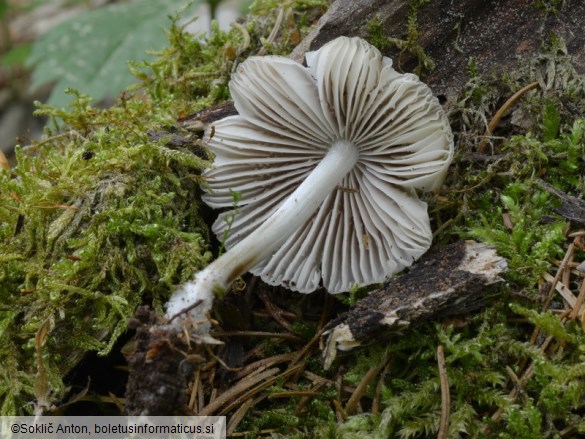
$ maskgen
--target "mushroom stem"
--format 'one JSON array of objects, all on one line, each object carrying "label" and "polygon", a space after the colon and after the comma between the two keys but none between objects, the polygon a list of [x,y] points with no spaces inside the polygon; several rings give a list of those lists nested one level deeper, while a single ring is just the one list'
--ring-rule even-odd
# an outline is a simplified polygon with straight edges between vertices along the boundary
[{"label": "mushroom stem", "polygon": [[183,285],[175,291],[167,305],[166,317],[170,319],[182,313],[187,313],[194,318],[203,319],[212,306],[215,292],[226,290],[233,281],[270,255],[277,249],[301,226],[306,223],[315,211],[355,165],[360,154],[354,144],[348,141],[341,140],[334,143],[321,161],[302,183],[266,221],[252,233],[242,240],[196,275],[194,280]]}]

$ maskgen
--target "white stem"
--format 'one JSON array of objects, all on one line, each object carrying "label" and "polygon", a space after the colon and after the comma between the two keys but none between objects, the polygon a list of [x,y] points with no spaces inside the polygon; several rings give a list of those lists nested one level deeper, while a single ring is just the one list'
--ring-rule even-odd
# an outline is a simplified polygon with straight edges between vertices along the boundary
[{"label": "white stem", "polygon": [[194,280],[183,285],[175,291],[167,305],[166,315],[169,319],[186,310],[189,315],[203,321],[207,312],[211,309],[215,291],[227,289],[233,281],[246,272],[252,267],[269,256],[277,249],[301,226],[307,221],[318,207],[353,167],[358,159],[358,151],[351,142],[339,141],[334,143],[322,160],[304,181],[262,225],[197,274]]}]

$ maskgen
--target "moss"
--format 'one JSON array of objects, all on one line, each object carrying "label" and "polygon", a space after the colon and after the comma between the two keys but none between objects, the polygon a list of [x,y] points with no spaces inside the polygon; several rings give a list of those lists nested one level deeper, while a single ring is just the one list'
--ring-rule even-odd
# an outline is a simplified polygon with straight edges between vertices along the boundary
[{"label": "moss", "polygon": [[[583,76],[575,72],[562,41],[553,39],[540,55],[524,59],[517,69],[502,77],[479,76],[472,59],[469,67],[470,79],[458,101],[450,103],[450,116],[456,135],[456,163],[447,180],[445,192],[428,198],[440,231],[436,240],[441,242],[470,237],[491,243],[508,261],[507,285],[501,298],[479,315],[441,324],[427,325],[390,340],[385,352],[391,360],[385,377],[380,378],[382,385],[381,411],[379,415],[354,415],[334,427],[324,421],[316,437],[437,437],[441,413],[440,383],[435,354],[437,345],[444,346],[451,402],[448,437],[551,438],[582,431],[585,394],[583,359],[585,332],[578,322],[565,320],[557,311],[544,311],[538,300],[541,274],[555,270],[554,263],[564,256],[567,244],[568,221],[553,212],[556,200],[537,183],[542,180],[569,194],[582,195],[585,146],[583,141],[584,105]],[[477,154],[476,149],[484,139],[487,123],[502,103],[518,89],[534,80],[540,82],[540,88],[529,93],[514,107],[514,125],[508,117],[489,138],[488,154]],[[368,368],[380,363],[378,345],[344,360],[345,380],[355,384]],[[538,328],[543,337],[531,342],[532,328]],[[522,380],[520,385],[509,386],[513,376]],[[539,347],[546,337],[553,344],[547,348]],[[515,398],[509,397],[512,386],[521,394]],[[563,307],[560,299],[554,298],[552,307]],[[581,261],[584,253],[577,252],[575,259]]]},{"label": "moss", "polygon": [[397,64],[396,68],[400,70],[403,56],[407,54],[413,56],[417,61],[417,65],[414,69],[414,73],[420,76],[427,72],[431,72],[435,67],[435,63],[425,52],[419,42],[418,17],[418,12],[421,7],[429,3],[431,0],[411,0],[409,4],[410,11],[407,17],[406,39],[388,36],[385,32],[378,16],[374,17],[367,25],[369,34],[368,39],[372,45],[378,48],[381,52],[390,47],[394,47],[400,51],[396,58]]},{"label": "moss", "polygon": [[[277,381],[246,416],[237,429],[254,438],[267,429],[276,437],[436,437],[441,414],[440,378],[436,362],[436,346],[443,345],[451,398],[449,437],[553,437],[583,433],[585,336],[582,326],[553,311],[543,312],[538,301],[540,275],[553,270],[566,245],[567,222],[550,210],[555,200],[538,185],[538,178],[574,196],[583,192],[585,90],[583,77],[575,71],[561,40],[554,39],[540,55],[523,60],[517,69],[502,77],[480,76],[470,59],[469,81],[458,100],[450,103],[450,117],[456,136],[457,157],[443,193],[427,196],[439,244],[470,237],[492,243],[509,262],[508,283],[499,300],[478,315],[424,325],[392,339],[349,353],[333,372],[324,373],[318,353],[302,359],[306,370],[291,382]],[[201,171],[211,161],[203,146],[177,123],[176,119],[227,99],[229,76],[239,62],[262,48],[267,53],[286,53],[325,5],[319,1],[278,2],[266,0],[253,3],[254,17],[226,33],[215,29],[206,42],[182,32],[175,19],[170,26],[168,47],[152,62],[131,65],[141,84],[126,92],[110,110],[91,106],[89,97],[74,93],[73,105],[66,111],[42,106],[38,109],[52,120],[44,139],[18,150],[18,166],[0,175],[0,408],[2,414],[28,413],[60,402],[68,386],[62,377],[90,350],[106,355],[126,328],[126,321],[138,304],[152,304],[158,311],[173,289],[210,260],[206,215],[200,203]],[[477,147],[484,141],[487,122],[509,95],[533,80],[541,87],[528,93],[514,109],[515,123],[505,119],[488,139],[487,153],[477,154]],[[382,364],[382,373],[366,387],[358,405],[361,413],[342,413],[348,396],[370,369]],[[256,342],[253,350],[267,357],[295,351],[295,343],[277,337]],[[320,308],[311,319],[296,321],[291,327],[301,340],[301,351],[319,328]],[[300,397],[262,399],[273,392],[316,391],[317,395],[302,403]],[[316,299],[287,293],[286,302],[295,312]],[[375,24],[369,29],[375,45],[392,44]],[[519,397],[509,397],[515,377],[521,379]],[[416,20],[409,20],[409,40],[416,42]],[[275,330],[255,315],[255,329]],[[278,38],[269,39],[278,17],[281,10]],[[365,292],[357,288],[348,298],[351,303]],[[531,343],[534,327],[543,335]],[[547,350],[537,343],[550,339]],[[552,307],[562,307],[561,301],[554,299]]]},{"label": "moss", "polygon": [[[2,302],[2,331],[0,355],[10,361],[0,388],[3,415],[28,412],[33,394],[19,383],[26,374],[28,381],[46,381],[50,395],[34,394],[38,401],[52,401],[62,396],[65,389],[61,376],[70,370],[87,350],[96,350],[105,355],[126,328],[126,322],[139,303],[150,303],[160,309],[175,284],[185,281],[210,259],[206,241],[207,231],[199,213],[200,173],[208,163],[207,157],[197,157],[189,148],[173,149],[160,142],[150,141],[147,131],[161,128],[161,121],[150,118],[156,107],[161,118],[170,117],[171,109],[158,106],[160,101],[128,98],[120,105],[106,111],[91,107],[86,96],[77,95],[69,111],[41,106],[38,112],[64,124],[58,131],[48,130],[46,137],[38,143],[17,150],[17,166],[0,176],[1,220],[0,294]],[[48,321],[52,323],[40,346],[39,333]],[[39,354],[43,356],[44,367],[40,368]]]},{"label": "moss", "polygon": [[[326,377],[339,384],[328,387],[329,403],[316,422],[314,410],[299,411],[294,404],[269,405],[270,417],[259,408],[241,427],[244,431],[257,432],[263,429],[276,429],[282,437],[348,438],[361,437],[425,438],[437,436],[441,414],[441,390],[436,355],[437,345],[443,346],[451,400],[448,437],[517,438],[552,438],[584,431],[585,386],[584,373],[585,332],[579,321],[567,321],[556,308],[563,308],[562,300],[556,295],[549,311],[543,311],[540,299],[542,274],[555,271],[555,262],[564,256],[569,240],[566,235],[570,226],[565,219],[554,213],[555,199],[537,183],[542,180],[570,194],[582,194],[585,151],[582,131],[585,96],[583,77],[575,71],[561,41],[554,40],[541,54],[522,60],[517,69],[503,77],[479,76],[472,60],[469,67],[469,82],[456,102],[450,102],[450,117],[456,136],[457,157],[443,192],[427,197],[438,233],[435,240],[442,243],[470,237],[492,243],[508,262],[507,283],[494,303],[479,314],[422,326],[387,340],[374,340],[372,345],[346,355]],[[514,123],[507,117],[489,138],[487,152],[478,155],[477,148],[484,139],[486,126],[491,117],[510,95],[528,83],[538,81],[541,87],[528,93],[514,108]],[[367,372],[377,366],[384,366],[381,374],[367,386],[360,400],[361,413],[342,414],[352,390],[339,390],[346,386],[354,390]],[[322,375],[317,362],[307,362],[307,370]],[[582,261],[584,254],[579,250],[574,261]],[[540,335],[532,340],[536,327]]]},{"label": "moss", "polygon": [[[229,99],[228,82],[235,65],[257,50],[276,23],[276,11],[268,11],[269,2],[257,1],[254,7],[258,14],[242,26],[223,33],[214,23],[211,35],[203,39],[184,32],[175,16],[168,31],[169,44],[153,62],[132,63],[131,68],[140,83],[120,95],[116,104],[107,110],[91,105],[91,98],[72,90],[72,104],[65,110],[39,104],[37,113],[48,116],[50,122],[42,139],[17,150],[15,167],[0,174],[0,360],[0,415],[24,414],[46,409],[63,397],[67,387],[63,378],[89,350],[105,356],[127,327],[127,320],[139,304],[150,304],[160,311],[176,285],[184,282],[208,263],[212,256],[208,248],[208,232],[200,200],[202,180],[199,173],[211,163],[211,158],[196,138],[175,122],[179,118]],[[324,1],[286,3],[294,17],[280,24],[283,37],[274,41],[267,52],[290,50],[293,31],[306,34],[306,27],[299,23],[311,8],[324,8]]]},{"label": "moss", "polygon": [[537,0],[534,2],[534,6],[536,9],[543,10],[546,15],[551,14],[557,15],[564,2],[561,0]]}]

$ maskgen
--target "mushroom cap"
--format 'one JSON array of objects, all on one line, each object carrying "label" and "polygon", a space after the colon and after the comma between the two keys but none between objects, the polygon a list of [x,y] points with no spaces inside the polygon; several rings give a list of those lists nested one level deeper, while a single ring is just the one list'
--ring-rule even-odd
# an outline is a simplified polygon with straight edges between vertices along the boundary
[{"label": "mushroom cap", "polygon": [[[359,151],[358,161],[350,172],[340,178],[339,183],[305,224],[292,234],[271,256],[249,270],[271,285],[283,285],[301,292],[311,292],[322,285],[332,293],[348,291],[352,286],[383,282],[386,277],[410,265],[430,248],[432,238],[426,204],[418,198],[415,189],[432,190],[439,187],[453,157],[453,137],[443,109],[428,87],[412,74],[401,74],[392,69],[392,61],[363,39],[341,37],[306,55],[307,68],[287,58],[277,56],[251,57],[239,66],[230,83],[230,91],[239,115],[225,118],[215,123],[215,132],[207,144],[216,155],[214,167],[204,172],[210,187],[202,199],[213,208],[233,208],[221,214],[212,227],[220,240],[230,227],[225,246],[230,247],[254,231],[274,212],[311,172],[336,141],[351,141]],[[241,193],[236,210],[232,191]]]}]

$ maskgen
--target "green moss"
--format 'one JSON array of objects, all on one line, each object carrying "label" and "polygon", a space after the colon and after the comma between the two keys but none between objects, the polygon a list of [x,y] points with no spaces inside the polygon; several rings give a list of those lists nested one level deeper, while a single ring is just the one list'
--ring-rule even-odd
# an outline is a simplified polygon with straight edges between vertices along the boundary
[{"label": "green moss", "polygon": [[389,47],[395,47],[400,51],[397,57],[397,68],[401,69],[402,58],[407,54],[413,56],[417,61],[417,65],[413,72],[420,76],[424,73],[433,71],[436,63],[425,53],[423,48],[418,41],[420,34],[418,28],[418,12],[421,7],[429,3],[431,0],[411,0],[409,5],[410,9],[407,20],[406,39],[388,36],[385,32],[379,18],[377,16],[367,24],[369,34],[368,39],[372,45],[383,51]]},{"label": "green moss", "polygon": [[559,11],[563,4],[563,0],[537,0],[534,2],[534,6],[536,9],[543,10],[545,14],[552,14],[557,15]]},{"label": "green moss", "polygon": [[[274,25],[277,11],[266,11],[248,21],[248,25],[223,32],[214,24],[211,35],[204,39],[183,32],[176,16],[171,22],[168,34],[169,45],[151,62],[131,63],[132,71],[141,83],[122,94],[114,106],[104,110],[91,105],[91,98],[70,89],[73,101],[67,110],[40,105],[37,113],[48,116],[50,122],[42,139],[16,151],[16,167],[0,174],[0,352],[0,415],[21,414],[46,409],[65,395],[66,387],[63,376],[75,366],[88,350],[106,355],[127,326],[127,321],[139,304],[150,304],[160,311],[176,285],[184,282],[208,263],[212,256],[208,249],[208,232],[200,201],[201,171],[212,163],[204,145],[175,122],[178,118],[229,99],[228,81],[235,65],[257,50]],[[307,33],[299,18],[312,7],[323,7],[324,1],[287,3],[296,16],[280,25],[290,37],[293,29],[301,34]],[[272,42],[279,51],[291,50],[291,43],[283,37]],[[256,2],[258,12],[268,2]],[[182,142],[169,142],[174,136]]]},{"label": "green moss", "polygon": [[[568,222],[553,211],[557,200],[537,184],[539,179],[577,197],[583,193],[583,168],[585,161],[582,114],[585,114],[585,94],[582,76],[575,71],[561,41],[554,40],[540,55],[523,61],[516,70],[503,77],[479,76],[472,60],[469,66],[470,78],[458,101],[450,103],[450,117],[456,136],[456,160],[442,193],[427,197],[436,226],[442,226],[435,240],[444,243],[464,238],[473,238],[491,243],[508,262],[507,284],[501,291],[501,297],[480,314],[442,323],[428,324],[386,340],[374,340],[372,345],[345,356],[327,377],[355,388],[368,370],[388,360],[384,373],[368,386],[360,402],[363,414],[352,414],[343,421],[334,407],[307,431],[290,423],[282,437],[377,438],[424,438],[437,436],[441,414],[441,391],[436,355],[437,345],[443,345],[451,400],[448,437],[511,438],[552,438],[584,431],[585,385],[584,375],[585,332],[578,321],[565,321],[557,311],[543,312],[538,301],[540,275],[555,270],[554,262],[562,258],[566,250]],[[477,147],[484,140],[486,124],[505,100],[523,86],[537,80],[542,86],[528,93],[514,108],[519,126],[505,120],[489,138],[488,149],[478,156]],[[514,399],[509,396],[511,390],[519,387],[511,381],[514,375],[523,380],[519,394]],[[369,412],[377,391],[381,392],[379,413]],[[276,417],[262,424],[263,428],[277,428],[284,421]],[[280,413],[271,406],[272,413],[290,416],[296,408],[281,406]],[[314,424],[314,412],[306,411],[298,415],[304,421]],[[534,327],[539,328],[541,335],[534,344],[530,342]],[[549,336],[552,344],[545,351],[539,344]],[[563,307],[558,295],[553,301],[552,307]],[[328,400],[348,401],[336,393]],[[308,363],[309,370],[319,374],[316,364]],[[578,251],[574,261],[582,261],[583,253]]]},{"label": "green moss", "polygon": [[[175,19],[170,25],[168,46],[150,63],[133,63],[132,68],[142,85],[126,92],[110,110],[93,107],[88,97],[75,93],[71,108],[64,110],[41,106],[39,110],[52,120],[44,139],[18,150],[16,168],[0,173],[0,364],[0,413],[5,414],[30,413],[57,403],[67,392],[63,376],[90,350],[106,355],[126,328],[126,321],[139,303],[151,304],[160,311],[175,285],[185,281],[210,260],[206,214],[200,203],[200,173],[211,161],[203,146],[175,122],[178,118],[228,99],[228,80],[237,63],[264,47],[266,53],[287,53],[312,20],[313,12],[324,9],[324,1],[279,2],[264,0],[253,4],[255,15],[242,27],[223,32],[216,28],[206,42],[182,32]],[[578,323],[565,321],[555,311],[541,312],[539,303],[517,302],[515,296],[537,297],[539,275],[554,268],[552,262],[563,255],[567,222],[549,209],[556,201],[537,184],[538,178],[574,196],[583,192],[585,90],[583,77],[574,70],[562,41],[554,40],[546,50],[502,78],[479,76],[472,60],[469,65],[470,78],[459,99],[450,103],[450,117],[456,136],[457,157],[443,193],[427,196],[439,243],[472,237],[492,243],[511,266],[501,298],[479,315],[452,322],[428,324],[344,356],[336,370],[324,373],[318,353],[303,360],[307,371],[328,380],[301,410],[298,397],[266,399],[251,410],[238,428],[253,438],[266,428],[276,437],[436,437],[441,413],[440,379],[436,359],[437,345],[443,345],[451,397],[449,437],[552,437],[585,431],[582,413],[585,406],[585,333]],[[521,127],[503,123],[489,139],[487,151],[478,160],[474,153],[484,138],[486,124],[505,99],[531,81],[539,81],[541,88],[528,93],[514,109],[522,121]],[[358,385],[367,371],[384,361],[384,373],[367,387],[359,405],[363,412],[341,419],[333,401],[344,406],[349,392],[338,387]],[[294,351],[293,342],[267,338],[256,348],[266,356]],[[509,399],[511,373],[520,376],[533,363],[533,374],[524,381],[520,397]],[[306,343],[319,327],[315,321],[299,321],[292,327]],[[546,352],[528,341],[534,326],[553,341]],[[369,31],[375,45],[393,44],[374,23]],[[314,390],[315,382],[302,375],[294,381],[295,390]],[[283,15],[278,39],[268,41],[280,9]],[[408,33],[412,45],[417,41],[416,20],[410,19]],[[371,413],[372,402],[379,391],[379,413]],[[268,392],[292,390],[287,385],[277,383]],[[354,301],[365,292],[355,289],[348,300]],[[173,135],[182,138],[180,143],[168,142]],[[426,2],[413,2],[413,11]],[[491,418],[500,409],[500,419]]]},{"label": "green moss", "polygon": [[[160,102],[131,97],[121,105],[105,111],[92,107],[85,96],[77,95],[69,111],[40,106],[39,112],[64,125],[56,135],[49,129],[47,136],[37,144],[17,150],[17,167],[0,175],[0,246],[0,287],[2,322],[0,355],[9,362],[0,389],[3,414],[23,413],[33,409],[25,404],[33,395],[19,384],[23,377],[47,382],[51,395],[34,394],[38,401],[59,399],[65,389],[60,377],[80,359],[84,351],[95,350],[105,355],[126,327],[126,322],[139,303],[151,303],[160,309],[175,284],[185,281],[206,264],[210,257],[206,242],[207,231],[199,211],[199,174],[209,162],[189,149],[170,149],[165,143],[150,141],[147,131],[161,128],[160,121],[151,119],[155,107],[161,118],[172,116],[172,109],[159,106]],[[39,346],[38,332],[48,320],[53,323]],[[44,370],[39,369],[38,348],[43,356]]]}]

